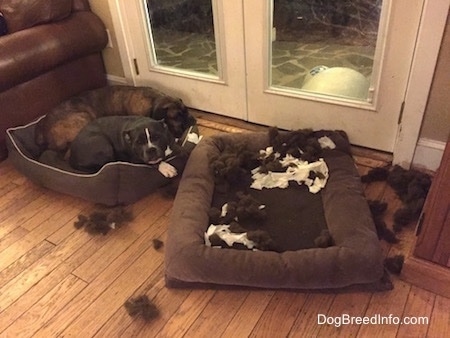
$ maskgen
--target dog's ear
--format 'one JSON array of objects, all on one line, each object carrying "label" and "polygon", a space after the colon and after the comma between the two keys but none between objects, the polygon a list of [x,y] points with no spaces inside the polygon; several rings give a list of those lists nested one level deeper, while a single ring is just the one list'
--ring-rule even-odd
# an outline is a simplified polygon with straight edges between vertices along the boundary
[{"label": "dog's ear", "polygon": [[164,96],[164,97],[156,99],[152,111],[150,118],[151,117],[156,120],[159,120],[166,119],[168,111],[172,102],[170,98],[166,96]]}]

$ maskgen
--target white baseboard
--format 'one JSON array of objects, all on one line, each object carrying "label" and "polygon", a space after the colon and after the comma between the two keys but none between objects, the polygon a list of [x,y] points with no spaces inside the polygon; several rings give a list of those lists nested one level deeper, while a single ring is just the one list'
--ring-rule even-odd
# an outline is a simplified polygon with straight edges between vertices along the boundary
[{"label": "white baseboard", "polygon": [[129,85],[129,84],[126,79],[126,78],[114,75],[107,74],[107,80],[109,85]]},{"label": "white baseboard", "polygon": [[416,148],[413,160],[412,166],[416,168],[421,168],[429,170],[436,171],[440,164],[444,151],[446,144],[447,143],[443,142],[425,138],[421,138],[418,142]]}]

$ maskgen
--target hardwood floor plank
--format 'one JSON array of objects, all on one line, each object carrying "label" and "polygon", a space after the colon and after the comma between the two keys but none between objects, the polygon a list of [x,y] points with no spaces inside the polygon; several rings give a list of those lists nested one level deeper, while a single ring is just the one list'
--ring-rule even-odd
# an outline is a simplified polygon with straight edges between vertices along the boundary
[{"label": "hardwood floor plank", "polygon": [[[429,320],[431,316],[436,296],[432,293],[423,289],[418,288],[413,286],[409,294],[408,298],[402,318],[409,317],[425,317]],[[397,335],[397,337],[426,337],[428,329],[428,323],[412,325],[400,325]]]},{"label": "hardwood floor plank", "polygon": [[23,210],[31,201],[39,196],[40,192],[30,185],[31,186],[25,187],[17,187],[11,191],[3,195],[0,199],[0,238],[2,238],[15,229],[21,225],[16,220],[17,216],[20,215]]},{"label": "hardwood floor plank", "polygon": [[170,338],[183,337],[186,332],[188,331],[192,324],[196,321],[200,314],[211,300],[215,293],[215,290],[185,290],[188,294],[188,295],[176,311],[172,315],[164,326],[157,335],[156,337],[165,338]]},{"label": "hardwood floor plank", "polygon": [[211,337],[212,332],[214,336],[220,336],[225,330],[228,324],[234,316],[248,295],[250,291],[242,290],[217,290],[216,292],[207,305],[185,334],[184,337],[193,337],[197,338],[202,337]]},{"label": "hardwood floor plank", "polygon": [[274,295],[276,291],[270,290],[258,290],[250,292],[250,293],[231,321],[222,335],[222,337],[245,337],[249,336],[267,307]]},{"label": "hardwood floor plank", "polygon": [[319,331],[322,327],[318,325],[318,315],[327,313],[335,297],[335,294],[330,294],[310,293],[307,298],[289,333],[289,337],[313,337],[317,336]]},{"label": "hardwood floor plank", "polygon": [[[46,255],[37,261],[8,282],[0,290],[0,308],[5,309],[30,289],[37,283],[46,277],[50,272],[59,267],[64,260],[72,255],[77,250],[86,242],[90,239],[86,237],[86,234],[80,234],[75,236],[60,246],[55,247]],[[68,266],[70,264],[64,264]]]},{"label": "hardwood floor plank", "polygon": [[276,291],[258,321],[251,333],[249,337],[272,337],[281,336],[286,337],[300,312],[307,298],[307,294],[288,291]]},{"label": "hardwood floor plank", "polygon": [[11,280],[44,256],[48,254],[53,248],[54,250],[54,245],[45,241],[43,241],[29,251],[19,259],[15,261],[5,269],[0,272],[0,289]]},{"label": "hardwood floor plank", "polygon": [[112,283],[108,287],[104,289],[103,293],[96,298],[88,300],[89,304],[83,311],[78,314],[68,327],[63,330],[61,336],[92,337],[102,326],[125,302],[134,291],[137,288],[163,263],[163,257],[160,255],[155,255],[155,251],[151,246],[140,256]]},{"label": "hardwood floor plank", "polygon": [[10,215],[10,219],[14,221],[18,225],[23,225],[27,221],[35,217],[43,210],[57,201],[56,194],[48,193],[46,191],[41,194],[34,200],[30,203],[22,208],[18,213]]},{"label": "hardwood floor plank", "polygon": [[0,162],[0,174],[1,176],[5,175],[10,172],[15,170],[11,163],[8,159],[5,160]]},{"label": "hardwood floor plank", "polygon": [[0,238],[0,253],[8,247],[19,240],[25,236],[29,233],[29,231],[20,227],[17,227],[9,233],[4,236],[4,237]]},{"label": "hardwood floor plank", "polygon": [[[368,292],[354,292],[350,293],[337,294],[326,316],[335,318],[338,317],[342,317],[343,315],[355,317],[360,317],[364,316],[372,296],[372,294]],[[319,331],[318,336],[329,337],[355,337],[360,327],[359,325],[342,325],[338,326],[334,325],[328,325],[324,324]]]},{"label": "hardwood floor plank", "polygon": [[[36,283],[31,285],[24,293],[14,292],[14,284],[8,291],[7,298],[1,294],[0,311],[1,309],[0,333],[12,324],[16,320],[27,311],[43,297],[47,294],[69,275],[71,267],[67,264],[59,264],[59,265],[48,274],[41,279],[36,281]],[[4,300],[11,300],[12,295],[16,296],[9,303],[5,303],[8,308],[3,307]],[[19,289],[23,289],[23,285],[18,284]],[[28,278],[33,278],[33,276],[29,274]],[[25,280],[23,284],[27,284]]]},{"label": "hardwood floor plank", "polygon": [[[369,317],[378,316],[388,317],[391,315],[395,317],[401,318],[403,313],[411,286],[397,279],[393,279],[394,291],[389,291],[377,293],[374,293],[364,316]],[[385,320],[385,324],[375,325],[362,325],[358,333],[357,337],[395,337],[399,328],[399,325]]]},{"label": "hardwood floor plank", "polygon": [[355,162],[358,166],[370,168],[383,167],[385,166],[389,163],[383,160],[371,158],[372,157],[363,156],[360,154],[354,154],[354,148],[353,151],[353,156],[352,156]]},{"label": "hardwood floor plank", "polygon": [[225,125],[202,119],[199,118],[197,121],[198,125],[205,128],[216,130],[222,132],[233,133],[248,132],[248,129],[241,128],[229,125]]},{"label": "hardwood floor plank", "polygon": [[[122,307],[116,311],[94,336],[97,337],[125,337],[138,335],[143,326],[150,324],[139,318],[133,318],[129,316],[124,307]],[[143,295],[145,295],[154,303],[155,298],[160,291],[165,287],[163,269],[164,271],[164,264],[160,264],[146,281],[131,294],[129,295],[129,299]],[[155,250],[155,254],[163,255],[163,249]],[[159,236],[161,240],[165,239],[166,231]],[[157,308],[161,311],[161,307],[158,304]],[[159,320],[156,318],[151,321],[153,322]],[[157,332],[152,332],[153,337]],[[167,223],[164,227],[162,228],[167,228]],[[167,217],[164,221],[168,221]]]},{"label": "hardwood floor plank", "polygon": [[450,332],[450,298],[448,298],[437,295],[435,299],[433,311],[431,315],[429,328],[428,331],[428,337],[438,338],[442,337],[443,338],[448,337],[448,332]]},{"label": "hardwood floor plank", "polygon": [[197,120],[197,124],[201,126],[205,124],[209,125],[213,129],[219,130],[223,130],[228,127],[234,127],[239,130],[252,131],[267,131],[268,127],[252,123],[250,123],[240,120],[223,116],[190,109],[190,111]]},{"label": "hardwood floor plank", "polygon": [[39,197],[43,192],[43,188],[38,187],[33,184],[29,181],[27,181],[22,185],[17,185],[17,188],[14,189],[3,195],[0,201],[0,222],[13,215],[17,214],[19,210],[26,206]]},{"label": "hardwood floor plank", "polygon": [[[142,234],[137,240],[103,271],[81,292],[67,305],[64,312],[60,312],[49,321],[36,333],[36,337],[51,337],[60,335],[72,322],[81,313],[82,313],[117,279],[136,261],[146,252],[149,256],[152,249],[154,251],[152,244],[152,239],[161,235],[165,230],[165,226],[167,223],[167,219],[161,219],[153,224],[149,224],[147,231]],[[134,285],[134,289],[126,296],[128,296],[140,285],[135,285],[132,279],[128,278],[129,282]],[[149,259],[148,264],[153,265],[154,260]],[[155,258],[160,256],[153,253]],[[117,310],[117,307],[111,315]]]},{"label": "hardwood floor plank", "polygon": [[[170,289],[165,287],[165,281],[162,274],[158,284],[162,287],[153,299],[154,304],[160,311],[160,315],[149,323],[142,325],[140,330],[136,332],[136,336],[145,337],[156,336],[161,330],[186,299],[190,292],[190,290],[178,289]],[[129,336],[130,330],[125,331],[125,336]],[[136,322],[135,322],[128,328],[130,329],[135,326]]]},{"label": "hardwood floor plank", "polygon": [[71,208],[58,209],[52,216],[37,226],[32,228],[33,230],[31,231],[21,239],[4,250],[0,254],[0,271],[7,267],[45,239],[65,224],[69,222],[73,222],[79,209],[71,207]]},{"label": "hardwood floor plank", "polygon": [[64,311],[64,308],[71,299],[88,285],[73,275],[69,275],[37,302],[23,315],[18,319],[1,334],[7,337],[32,337],[35,332],[47,321],[60,311]]},{"label": "hardwood floor plank", "polygon": [[4,196],[16,189],[17,189],[17,185],[13,183],[6,177],[2,177],[2,178],[0,181],[0,196]]},{"label": "hardwood floor plank", "polygon": [[[107,337],[121,337],[136,336],[143,326],[148,324],[139,317],[135,318],[131,317],[127,312],[124,306],[116,311],[103,325],[96,333],[94,337],[100,338]],[[164,266],[164,264],[160,264],[146,281],[129,295],[128,300],[142,295],[146,295],[152,303],[154,298],[164,285],[161,283]]]},{"label": "hardwood floor plank", "polygon": [[103,246],[91,257],[84,263],[74,271],[74,274],[85,281],[90,282],[108,266],[142,234],[148,226],[164,216],[167,210],[169,210],[172,205],[172,201],[153,198],[147,209],[143,211],[129,224],[119,229],[110,232],[111,240],[109,241],[105,241]]},{"label": "hardwood floor plank", "polygon": [[[76,219],[79,213],[85,208],[89,206],[88,203],[80,199],[74,198],[70,196],[62,195],[59,194],[55,196],[52,196],[56,198],[37,214],[33,217],[27,220],[21,224],[22,227],[30,231],[44,224],[50,226],[61,223],[61,219],[67,219],[67,216],[71,218]],[[59,227],[55,229],[55,231],[59,229]]]}]

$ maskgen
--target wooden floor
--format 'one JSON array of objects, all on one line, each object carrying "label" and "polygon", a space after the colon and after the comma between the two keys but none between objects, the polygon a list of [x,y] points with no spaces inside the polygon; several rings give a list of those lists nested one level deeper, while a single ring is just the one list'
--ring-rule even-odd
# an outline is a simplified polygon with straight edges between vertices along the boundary
[{"label": "wooden floor", "polygon": [[[132,205],[135,221],[104,236],[93,236],[72,226],[79,213],[86,214],[96,207],[90,203],[35,186],[15,170],[8,160],[0,163],[0,337],[155,337],[317,337],[426,337],[443,337],[450,332],[450,299],[411,285],[393,276],[394,291],[375,293],[358,292],[333,294],[311,293],[265,290],[177,290],[166,288],[164,282],[164,247],[157,251],[152,247],[152,239],[165,240],[172,202],[155,193]],[[345,315],[365,316],[428,317],[429,325],[400,325],[396,324],[372,325],[317,325],[318,314],[334,317]],[[145,293],[160,309],[160,316],[149,323],[129,317],[123,305],[127,299]],[[393,192],[384,184],[377,183],[365,189],[369,198],[389,201],[388,224],[392,224],[392,212],[399,204]],[[237,132],[248,127],[243,124],[220,125],[200,114],[199,119],[202,133],[208,135],[221,130]],[[413,229],[400,234],[402,242],[392,248],[382,242],[386,256],[407,251],[413,240]],[[361,175],[372,167],[385,163],[386,155],[365,157],[360,154],[355,157]],[[249,129],[262,129],[251,125]]]}]

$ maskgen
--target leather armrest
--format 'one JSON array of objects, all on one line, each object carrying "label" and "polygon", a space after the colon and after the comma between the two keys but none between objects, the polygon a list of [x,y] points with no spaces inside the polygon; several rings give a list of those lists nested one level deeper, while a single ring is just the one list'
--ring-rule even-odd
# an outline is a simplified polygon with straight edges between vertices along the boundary
[{"label": "leather armrest", "polygon": [[73,5],[72,10],[75,11],[83,11],[90,10],[90,5],[88,0],[73,0]]},{"label": "leather armrest", "polygon": [[101,51],[107,45],[107,36],[104,24],[96,15],[89,11],[75,12],[67,19],[52,23],[40,25],[4,36],[0,40],[0,91],[2,91],[29,80],[62,64],[80,57]]}]

